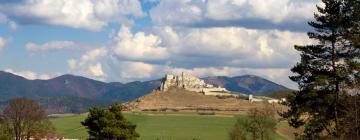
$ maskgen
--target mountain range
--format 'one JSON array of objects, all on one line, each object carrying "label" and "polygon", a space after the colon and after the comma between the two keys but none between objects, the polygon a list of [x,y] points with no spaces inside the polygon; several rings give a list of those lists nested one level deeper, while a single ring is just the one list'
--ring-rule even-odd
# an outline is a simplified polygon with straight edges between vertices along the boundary
[{"label": "mountain range", "polygon": [[[147,94],[152,91],[157,89],[161,83],[161,79],[142,82],[138,81],[127,83],[113,82],[107,83],[79,76],[71,75],[64,75],[48,80],[29,80],[23,77],[15,75],[11,73],[0,71],[0,106],[4,106],[8,101],[16,97],[24,97],[31,98],[38,101],[45,108],[48,113],[74,113],[85,112],[92,106],[104,107],[114,102],[124,102],[132,100]],[[202,78],[207,83],[224,87],[231,91],[248,94],[261,95],[265,95],[275,91],[287,89],[286,87],[257,76],[249,75],[245,75],[243,76],[231,77],[219,76]]]}]

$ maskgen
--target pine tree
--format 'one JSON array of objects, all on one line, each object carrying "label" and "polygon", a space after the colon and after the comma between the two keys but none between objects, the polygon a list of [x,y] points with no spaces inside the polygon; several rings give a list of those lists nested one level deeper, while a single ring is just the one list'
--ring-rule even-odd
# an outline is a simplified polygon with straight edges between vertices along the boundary
[{"label": "pine tree", "polygon": [[358,30],[358,14],[359,4],[358,0],[322,0],[324,6],[317,6],[318,12],[314,14],[315,21],[309,22],[309,25],[314,28],[314,31],[308,33],[309,38],[313,39],[317,42],[315,45],[295,46],[295,49],[301,53],[301,61],[291,69],[296,75],[289,78],[298,83],[299,89],[293,96],[289,97],[288,105],[290,109],[281,115],[288,119],[291,126],[298,128],[304,125],[304,132],[301,136],[306,139],[316,139],[333,138],[340,139],[343,135],[341,132],[342,129],[341,122],[346,116],[347,112],[345,105],[341,103],[350,95],[349,90],[355,87],[355,81],[359,79],[359,59],[360,49],[355,41],[359,39],[357,34]]},{"label": "pine tree", "polygon": [[89,114],[85,121],[81,123],[86,127],[87,127],[89,135],[90,135],[89,139],[92,140],[136,140],[139,136],[139,134],[135,131],[136,125],[133,124],[126,119],[123,115],[121,111],[122,111],[122,105],[118,104],[113,104],[108,110],[104,109],[97,108],[95,107],[91,109],[90,110]]}]

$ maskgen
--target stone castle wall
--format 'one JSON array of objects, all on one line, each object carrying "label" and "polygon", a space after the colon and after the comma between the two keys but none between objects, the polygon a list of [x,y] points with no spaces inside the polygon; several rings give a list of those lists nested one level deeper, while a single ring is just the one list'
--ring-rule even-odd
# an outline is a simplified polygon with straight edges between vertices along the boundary
[{"label": "stone castle wall", "polygon": [[168,75],[166,75],[162,82],[160,89],[162,91],[166,91],[171,87],[181,88],[188,89],[198,89],[202,88],[206,86],[206,83],[202,80],[196,77],[182,73],[180,76]]},{"label": "stone castle wall", "polygon": [[160,87],[160,91],[165,92],[167,91],[171,88],[179,88],[194,92],[203,93],[203,95],[210,96],[234,97],[240,98],[240,97],[244,98],[244,97],[248,99],[251,102],[262,102],[266,101],[269,103],[279,103],[287,101],[284,99],[279,100],[266,97],[259,97],[261,96],[254,97],[253,95],[237,94],[232,93],[225,88],[221,87],[217,87],[213,85],[209,84],[206,84],[205,81],[193,76],[182,73],[182,74],[177,76],[171,75],[166,75],[163,79]]},{"label": "stone castle wall", "polygon": [[160,87],[160,91],[166,91],[173,87],[177,88],[181,88],[190,91],[202,93],[205,95],[218,96],[234,96],[234,94],[232,94],[227,90],[224,88],[220,87],[216,87],[210,84],[206,84],[205,81],[193,76],[182,73],[181,75],[177,76],[171,75],[167,75],[164,77]]}]

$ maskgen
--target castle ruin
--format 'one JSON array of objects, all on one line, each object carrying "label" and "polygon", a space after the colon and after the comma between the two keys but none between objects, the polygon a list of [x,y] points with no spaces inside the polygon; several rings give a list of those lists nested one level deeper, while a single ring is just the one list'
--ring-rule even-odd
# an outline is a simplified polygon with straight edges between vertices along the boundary
[{"label": "castle ruin", "polygon": [[238,96],[234,94],[232,94],[225,88],[221,87],[217,87],[213,85],[209,84],[206,84],[205,81],[191,75],[190,75],[183,73],[182,74],[178,76],[170,75],[165,75],[165,76],[162,81],[160,88],[161,89],[159,90],[164,92],[170,89],[171,88],[179,88],[184,89],[190,91],[196,92],[200,92],[204,94],[204,95],[221,96]]}]

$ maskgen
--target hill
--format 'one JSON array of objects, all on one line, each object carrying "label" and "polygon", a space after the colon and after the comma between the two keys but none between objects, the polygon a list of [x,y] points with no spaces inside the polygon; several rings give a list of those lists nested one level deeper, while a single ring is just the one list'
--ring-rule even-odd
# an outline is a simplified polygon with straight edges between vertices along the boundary
[{"label": "hill", "polygon": [[103,107],[107,106],[113,102],[125,102],[137,98],[146,94],[157,88],[161,81],[132,82],[124,84],[117,82],[107,83],[90,79],[84,77],[71,75],[64,75],[48,80],[29,80],[19,76],[6,72],[0,71],[0,108],[4,106],[11,99],[18,97],[25,97],[33,99],[39,102],[45,108],[48,113],[78,113],[87,111],[92,106],[96,106]]},{"label": "hill", "polygon": [[[34,99],[40,102],[44,106],[46,106],[48,112],[53,113],[77,113],[85,111],[92,106],[106,106],[113,102],[125,102],[133,100],[149,93],[160,86],[162,80],[154,80],[141,82],[137,81],[128,83],[113,82],[109,83],[98,81],[80,76],[70,75],[64,75],[48,80],[31,80],[6,72],[0,71],[0,103],[5,104],[7,101],[16,97],[26,97]],[[222,77],[211,77],[203,78],[207,83],[223,86],[231,91],[257,95],[265,95],[268,93],[279,90],[288,89],[283,86],[274,83],[268,80],[255,76]]]},{"label": "hill", "polygon": [[63,75],[52,79],[46,80],[29,80],[19,76],[9,73],[0,71],[0,101],[6,101],[15,97],[27,97],[34,98],[47,97],[70,96],[85,98],[90,99],[106,100],[121,101],[127,101],[142,96],[147,93],[158,87],[160,81],[133,82],[124,84],[119,82],[107,83],[90,79],[84,77],[71,75]]},{"label": "hill", "polygon": [[289,89],[281,85],[277,84],[273,82],[257,76],[251,75],[243,75],[245,76],[227,77],[223,76],[213,77],[201,78],[207,83],[224,87],[229,90],[234,92],[238,92],[248,94],[252,94],[258,96],[263,96],[269,93],[280,90],[284,90]]},{"label": "hill", "polygon": [[183,111],[187,112],[196,111],[235,111],[239,113],[245,113],[248,109],[264,105],[263,102],[257,102],[251,103],[247,100],[240,99],[233,97],[227,97],[207,96],[201,93],[183,90],[183,89],[172,88],[165,92],[156,91],[149,94],[141,97],[136,100],[129,102],[125,104],[129,111],[176,111],[174,112]]}]

